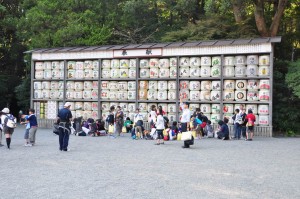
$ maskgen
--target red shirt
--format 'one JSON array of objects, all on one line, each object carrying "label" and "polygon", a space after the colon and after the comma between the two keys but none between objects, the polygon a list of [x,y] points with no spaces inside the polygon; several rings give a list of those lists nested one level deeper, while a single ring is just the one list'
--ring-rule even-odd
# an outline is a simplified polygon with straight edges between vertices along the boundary
[{"label": "red shirt", "polygon": [[252,114],[247,114],[245,119],[249,122],[247,123],[251,123],[251,120],[253,124],[252,124],[254,127],[254,121],[255,123],[256,119],[255,115],[251,113]]}]

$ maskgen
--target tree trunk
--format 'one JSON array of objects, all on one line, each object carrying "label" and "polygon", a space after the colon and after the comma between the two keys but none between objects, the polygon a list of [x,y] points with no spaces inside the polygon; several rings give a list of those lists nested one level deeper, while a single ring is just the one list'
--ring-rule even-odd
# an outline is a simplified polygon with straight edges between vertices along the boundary
[{"label": "tree trunk", "polygon": [[253,0],[255,5],[255,12],[254,12],[256,24],[258,31],[262,37],[266,37],[270,36],[270,35],[267,28],[264,16],[264,0]]},{"label": "tree trunk", "polygon": [[277,35],[280,23],[280,21],[283,15],[283,13],[286,7],[288,0],[279,0],[277,10],[273,18],[272,25],[271,23],[270,30],[270,36],[273,37]]},{"label": "tree trunk", "polygon": [[245,13],[243,9],[244,7],[243,2],[245,1],[241,0],[232,0],[232,3],[233,11],[236,23],[240,23],[244,20],[245,16]]}]

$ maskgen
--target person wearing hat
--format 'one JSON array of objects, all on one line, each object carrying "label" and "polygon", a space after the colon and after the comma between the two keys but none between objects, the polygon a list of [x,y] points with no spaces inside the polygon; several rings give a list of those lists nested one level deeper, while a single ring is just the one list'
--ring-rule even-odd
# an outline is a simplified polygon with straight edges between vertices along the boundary
[{"label": "person wearing hat", "polygon": [[71,134],[71,128],[70,130],[71,124],[72,114],[70,110],[71,104],[70,102],[66,102],[63,109],[60,109],[58,114],[59,132],[59,150],[62,151],[70,151],[68,148],[69,138],[70,132]]},{"label": "person wearing hat", "polygon": [[[181,132],[187,132],[188,130],[191,116],[191,112],[189,108],[189,103],[187,102],[183,102],[182,98],[180,98],[180,107],[182,110],[182,115],[180,119],[181,125]],[[184,141],[184,145],[183,148],[189,148],[190,146],[193,142],[194,138],[192,136],[192,140],[190,140]]]},{"label": "person wearing hat", "polygon": [[12,133],[13,135],[14,129],[15,128],[9,128],[7,125],[8,117],[14,118],[14,122],[16,123],[17,122],[15,117],[11,114],[10,113],[9,115],[10,111],[8,108],[4,108],[2,111],[1,119],[3,128],[3,132],[4,132],[6,138],[7,148],[10,149],[11,137]]}]

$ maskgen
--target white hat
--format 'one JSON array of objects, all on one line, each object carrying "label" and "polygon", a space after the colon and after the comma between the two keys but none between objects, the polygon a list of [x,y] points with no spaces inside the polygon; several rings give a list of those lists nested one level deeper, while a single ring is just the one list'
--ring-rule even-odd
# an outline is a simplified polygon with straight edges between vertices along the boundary
[{"label": "white hat", "polygon": [[5,108],[2,110],[2,112],[7,114],[11,111],[7,108]]},{"label": "white hat", "polygon": [[70,107],[71,105],[71,103],[70,102],[66,102],[64,106],[65,107]]}]

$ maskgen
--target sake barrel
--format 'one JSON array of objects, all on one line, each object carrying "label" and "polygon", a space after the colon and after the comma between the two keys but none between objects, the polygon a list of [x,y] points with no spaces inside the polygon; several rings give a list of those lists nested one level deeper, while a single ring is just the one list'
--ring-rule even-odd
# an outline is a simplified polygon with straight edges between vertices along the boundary
[{"label": "sake barrel", "polygon": [[258,80],[248,80],[247,87],[248,90],[258,90],[259,86]]},{"label": "sake barrel", "polygon": [[64,91],[63,90],[59,90],[58,93],[58,99],[63,99],[64,97]]},{"label": "sake barrel", "polygon": [[259,125],[262,126],[268,126],[269,124],[269,116],[267,115],[259,115],[258,120]]},{"label": "sake barrel", "polygon": [[230,90],[234,90],[235,88],[235,80],[224,80],[224,89]]},{"label": "sake barrel", "polygon": [[176,78],[177,76],[177,67],[170,67],[170,77],[172,78]]},{"label": "sake barrel", "polygon": [[229,66],[233,67],[235,64],[235,58],[232,56],[225,56],[224,59],[224,63],[223,61],[224,66]]},{"label": "sake barrel", "polygon": [[188,75],[191,77],[200,77],[201,69],[200,67],[191,67],[189,71],[190,74]]},{"label": "sake barrel", "polygon": [[75,70],[68,70],[67,74],[67,78],[71,79],[75,78]]},{"label": "sake barrel", "polygon": [[190,81],[189,84],[189,89],[193,91],[199,91],[201,87],[200,81]]},{"label": "sake barrel", "polygon": [[138,114],[142,115],[143,120],[145,123],[148,119],[148,113],[146,112],[141,112]]},{"label": "sake barrel", "polygon": [[84,70],[84,74],[83,78],[85,79],[89,79],[93,78],[93,74],[94,76],[93,71],[92,69],[86,69]]},{"label": "sake barrel", "polygon": [[58,78],[60,79],[64,79],[64,70],[59,70],[59,74]]},{"label": "sake barrel", "polygon": [[246,56],[240,55],[239,56],[235,56],[235,66],[243,66],[247,64],[247,60]]},{"label": "sake barrel", "polygon": [[195,104],[191,103],[189,107],[190,110],[194,112],[196,109],[196,108],[200,108],[200,104]]},{"label": "sake barrel", "polygon": [[211,112],[211,105],[209,104],[201,104],[200,107],[201,112],[203,112],[205,114],[210,114]]},{"label": "sake barrel", "polygon": [[45,99],[49,99],[50,97],[50,90],[42,90],[42,98]]},{"label": "sake barrel", "polygon": [[151,58],[149,61],[149,64],[150,68],[155,67],[159,67],[159,59],[155,58]]},{"label": "sake barrel", "polygon": [[224,70],[223,73],[224,71],[223,76],[226,77],[234,77],[235,73],[235,69],[234,66],[224,66]]},{"label": "sake barrel", "polygon": [[84,90],[83,93],[83,99],[90,99],[93,97],[91,96],[92,94],[91,90]]},{"label": "sake barrel", "polygon": [[80,61],[78,61],[77,60],[75,69],[78,70],[84,70],[84,62]]},{"label": "sake barrel", "polygon": [[59,64],[59,68],[60,70],[64,70],[65,61],[64,63],[64,61],[60,61]]},{"label": "sake barrel", "polygon": [[114,90],[118,90],[118,82],[116,81],[111,81],[110,80],[109,85],[108,87],[110,91]]},{"label": "sake barrel", "polygon": [[101,99],[108,99],[109,95],[109,90],[103,90],[105,89],[101,90]]},{"label": "sake barrel", "polygon": [[216,56],[212,57],[212,66],[221,66],[221,57],[219,56]]},{"label": "sake barrel", "polygon": [[246,107],[246,112],[247,114],[248,110],[252,110],[253,114],[257,114],[258,108],[257,104],[247,104]]},{"label": "sake barrel", "polygon": [[115,100],[118,99],[118,92],[115,90],[109,90],[108,94],[108,98],[111,100]]},{"label": "sake barrel", "polygon": [[35,71],[35,79],[43,79],[44,77],[44,71],[42,70],[38,71]]},{"label": "sake barrel", "polygon": [[200,99],[200,91],[190,91],[189,96],[190,100],[193,101],[199,101]]},{"label": "sake barrel", "polygon": [[148,89],[149,87],[149,82],[147,81],[140,81],[139,84],[139,89]]},{"label": "sake barrel", "polygon": [[240,66],[236,66],[235,69],[235,76],[238,77],[245,77],[246,75],[247,67],[242,65],[238,65]]},{"label": "sake barrel", "polygon": [[157,95],[157,99],[160,100],[167,100],[168,96],[168,92],[165,90],[158,90]]},{"label": "sake barrel", "polygon": [[268,115],[269,113],[269,106],[267,105],[258,105],[258,114],[261,115]]},{"label": "sake barrel", "polygon": [[185,81],[180,81],[179,86],[180,86],[180,90],[183,89],[188,89],[189,87],[189,81],[183,80]]},{"label": "sake barrel", "polygon": [[122,111],[123,111],[127,112],[128,110],[128,103],[120,103],[119,106],[121,107]]},{"label": "sake barrel", "polygon": [[136,109],[136,107],[135,103],[128,103],[128,111],[132,113],[135,113]]},{"label": "sake barrel", "polygon": [[34,99],[41,99],[42,97],[42,91],[40,90],[34,90]]},{"label": "sake barrel", "polygon": [[113,78],[119,78],[120,76],[120,69],[119,69],[114,68],[110,70],[110,77]]},{"label": "sake barrel", "polygon": [[59,70],[60,68],[60,63],[57,61],[53,61],[51,64],[51,69],[54,70]]},{"label": "sake barrel", "polygon": [[127,91],[128,89],[128,83],[124,81],[125,82],[118,82],[118,90],[123,91]]},{"label": "sake barrel", "polygon": [[92,90],[93,86],[93,82],[91,81],[84,81],[84,86],[83,84],[84,90]]},{"label": "sake barrel", "polygon": [[211,67],[209,66],[201,66],[200,75],[202,77],[210,77],[211,73]]},{"label": "sake barrel", "polygon": [[136,82],[134,81],[128,81],[128,90],[134,91],[135,89],[136,91]]},{"label": "sake barrel", "polygon": [[51,70],[52,67],[51,62],[45,61],[43,64],[44,71],[45,70]]},{"label": "sake barrel", "polygon": [[188,67],[190,63],[190,59],[187,57],[181,57],[180,60],[180,67]]},{"label": "sake barrel", "polygon": [[258,65],[258,56],[256,55],[248,55],[247,58],[247,65]]},{"label": "sake barrel", "polygon": [[245,110],[245,105],[243,104],[234,104],[234,110],[237,109],[239,109],[241,112],[241,107],[242,105],[242,109]]},{"label": "sake barrel", "polygon": [[75,78],[79,79],[83,79],[84,77],[84,70],[76,70],[75,73]]},{"label": "sake barrel", "polygon": [[248,90],[247,93],[247,101],[257,101],[259,99],[258,96],[258,91],[254,90]]},{"label": "sake barrel", "polygon": [[261,55],[263,56],[259,56],[259,65],[262,66],[269,66],[270,64],[270,56],[268,55]]},{"label": "sake barrel", "polygon": [[176,90],[168,90],[168,100],[176,100],[177,99],[176,94]]},{"label": "sake barrel", "polygon": [[67,69],[70,70],[75,70],[76,68],[75,64],[76,66],[76,62],[74,61],[68,61],[67,65]]},{"label": "sake barrel", "polygon": [[119,69],[120,67],[120,60],[118,59],[112,59],[111,62],[111,68],[114,69]]},{"label": "sake barrel", "polygon": [[111,73],[110,69],[103,69],[102,72],[102,78],[110,78],[110,73]]},{"label": "sake barrel", "polygon": [[109,89],[109,83],[111,82],[107,81],[101,81],[101,89],[104,90]]},{"label": "sake barrel", "polygon": [[168,103],[167,108],[168,113],[176,113],[176,104],[169,104]]},{"label": "sake barrel", "polygon": [[214,77],[220,77],[221,75],[221,66],[212,66],[211,69],[211,76]]},{"label": "sake barrel", "polygon": [[51,82],[47,81],[43,81],[42,84],[42,89],[46,90],[50,90],[51,88]]},{"label": "sake barrel", "polygon": [[169,60],[170,67],[176,67],[177,65],[177,58],[175,57],[171,58]]},{"label": "sake barrel", "polygon": [[102,60],[102,68],[105,69],[109,69],[111,64],[111,61],[109,60]]},{"label": "sake barrel", "polygon": [[234,113],[234,105],[232,104],[224,104],[223,107],[223,113],[232,114]]},{"label": "sake barrel", "polygon": [[139,99],[142,100],[146,100],[147,98],[147,93],[148,95],[147,89],[139,89]]},{"label": "sake barrel", "polygon": [[221,95],[221,91],[211,91],[211,101],[220,101]]},{"label": "sake barrel", "polygon": [[120,76],[118,77],[123,78],[128,78],[129,76],[129,72],[128,68],[120,68]]},{"label": "sake barrel", "polygon": [[74,99],[82,99],[83,97],[83,91],[74,91]]},{"label": "sake barrel", "polygon": [[128,92],[126,91],[118,91],[117,94],[117,99],[120,100],[127,100],[128,98]]},{"label": "sake barrel", "polygon": [[170,66],[169,59],[159,59],[159,68],[169,68]]},{"label": "sake barrel", "polygon": [[201,90],[204,91],[210,91],[212,87],[212,82],[210,81],[202,81],[201,84]]},{"label": "sake barrel", "polygon": [[158,88],[158,82],[156,81],[149,81],[149,85],[148,86],[149,90],[157,90]]},{"label": "sake barrel", "polygon": [[92,102],[84,102],[83,105],[83,109],[86,111],[91,111],[92,109]]},{"label": "sake barrel", "polygon": [[34,90],[41,90],[42,88],[42,82],[34,82]]},{"label": "sake barrel", "polygon": [[239,90],[246,90],[247,88],[247,80],[236,80],[235,84],[235,88]]},{"label": "sake barrel", "polygon": [[193,67],[199,67],[201,64],[201,59],[198,57],[191,57],[190,60],[190,66]]},{"label": "sake barrel", "polygon": [[140,77],[143,78],[149,78],[150,76],[150,70],[145,68],[141,68],[140,71]]},{"label": "sake barrel", "polygon": [[246,101],[246,99],[247,95],[246,90],[236,90],[235,93],[235,100],[238,101]]},{"label": "sake barrel", "polygon": [[44,62],[35,62],[35,71],[39,71],[44,70],[43,63]]},{"label": "sake barrel", "polygon": [[136,91],[132,90],[129,90],[128,93],[128,100],[135,100],[136,98]]},{"label": "sake barrel", "polygon": [[129,60],[127,59],[121,59],[120,62],[120,68],[129,68]]},{"label": "sake barrel", "polygon": [[149,60],[147,59],[141,59],[140,62],[140,68],[146,69],[144,68],[150,68],[149,64]]},{"label": "sake barrel", "polygon": [[189,77],[190,72],[190,68],[188,67],[180,67],[179,72],[179,76],[182,77]]},{"label": "sake barrel", "polygon": [[76,111],[75,112],[75,116],[78,117],[83,117],[83,111],[82,110],[78,110]]},{"label": "sake barrel", "polygon": [[186,89],[182,89],[184,90],[180,90],[179,94],[181,99],[186,100],[190,99],[189,98],[189,91]]},{"label": "sake barrel", "polygon": [[168,89],[171,90],[175,90],[177,87],[176,81],[168,81]]},{"label": "sake barrel", "polygon": [[44,70],[44,79],[51,79],[52,77],[52,71],[50,70]]},{"label": "sake barrel", "polygon": [[129,68],[136,68],[136,59],[130,59],[129,62]]},{"label": "sake barrel", "polygon": [[220,91],[221,89],[221,81],[212,81],[211,86],[212,90],[215,91]]},{"label": "sake barrel", "polygon": [[147,108],[148,108],[147,103],[139,103],[139,106],[140,112],[147,112],[148,111]]},{"label": "sake barrel", "polygon": [[136,76],[136,69],[134,68],[130,68],[128,71],[129,76],[127,77],[131,78],[135,78]]},{"label": "sake barrel", "polygon": [[210,101],[211,99],[211,92],[209,91],[201,91],[200,94],[200,100],[203,101]]},{"label": "sake barrel", "polygon": [[269,90],[261,89],[259,92],[259,100],[262,101],[269,101],[270,99],[270,91]]},{"label": "sake barrel", "polygon": [[170,77],[170,70],[167,68],[160,68],[159,71],[159,77],[163,78],[167,78]]},{"label": "sake barrel", "polygon": [[257,65],[249,65],[248,64],[246,73],[248,77],[256,77],[258,74],[258,69]]},{"label": "sake barrel", "polygon": [[211,66],[211,57],[209,57],[203,56],[205,57],[201,57],[201,66]]},{"label": "sake barrel", "polygon": [[233,101],[235,96],[234,90],[230,90],[226,89],[228,90],[224,90],[223,95],[223,100],[226,101]]},{"label": "sake barrel", "polygon": [[[62,81],[58,81],[58,89],[63,89],[64,87],[64,82]],[[68,82],[68,81],[67,80],[67,82]]]},{"label": "sake barrel", "polygon": [[259,67],[258,71],[258,75],[261,76],[269,76],[270,74],[270,70],[269,66],[259,66],[258,69]]},{"label": "sake barrel", "polygon": [[101,116],[103,120],[106,120],[109,114],[110,114],[107,110],[107,112],[102,112]]},{"label": "sake barrel", "polygon": [[150,70],[150,78],[158,78],[159,69],[155,67],[151,67]]},{"label": "sake barrel", "polygon": [[233,124],[234,122],[234,120],[232,118],[232,114],[227,114],[229,113],[225,114],[224,115],[224,119],[226,117],[228,120],[228,124]]},{"label": "sake barrel", "polygon": [[97,70],[99,70],[99,61],[93,61],[92,64],[92,69]]},{"label": "sake barrel", "polygon": [[58,90],[59,88],[59,82],[57,81],[51,81],[50,84],[50,89],[53,90]]},{"label": "sake barrel", "polygon": [[92,117],[94,119],[100,118],[98,116],[98,111],[91,111]]},{"label": "sake barrel", "polygon": [[74,84],[74,88],[76,91],[80,91],[83,90],[84,86],[83,82],[79,81],[76,81]]},{"label": "sake barrel", "polygon": [[167,90],[168,85],[168,81],[158,81],[158,90]]},{"label": "sake barrel", "polygon": [[84,61],[83,68],[86,69],[92,69],[93,67],[93,61],[89,60],[85,60],[87,61]]},{"label": "sake barrel", "polygon": [[97,101],[99,97],[98,90],[99,89],[94,89],[90,92],[92,92],[91,95],[92,95],[92,99],[97,99]]},{"label": "sake barrel", "polygon": [[110,109],[110,103],[108,102],[102,102],[101,105],[101,109],[104,111],[109,111]]},{"label": "sake barrel", "polygon": [[91,102],[92,110],[94,111],[98,111],[98,102]]},{"label": "sake barrel", "polygon": [[213,124],[217,124],[218,122],[221,118],[220,119],[220,114],[211,114],[211,121]]},{"label": "sake barrel", "polygon": [[83,111],[83,118],[86,119],[93,117],[92,116],[92,111]]},{"label": "sake barrel", "polygon": [[221,112],[221,109],[220,104],[212,104],[211,107],[211,111],[213,114],[217,114]]},{"label": "sake barrel", "polygon": [[270,88],[270,80],[264,79],[263,79],[259,81],[259,89],[265,89],[269,90]]}]

